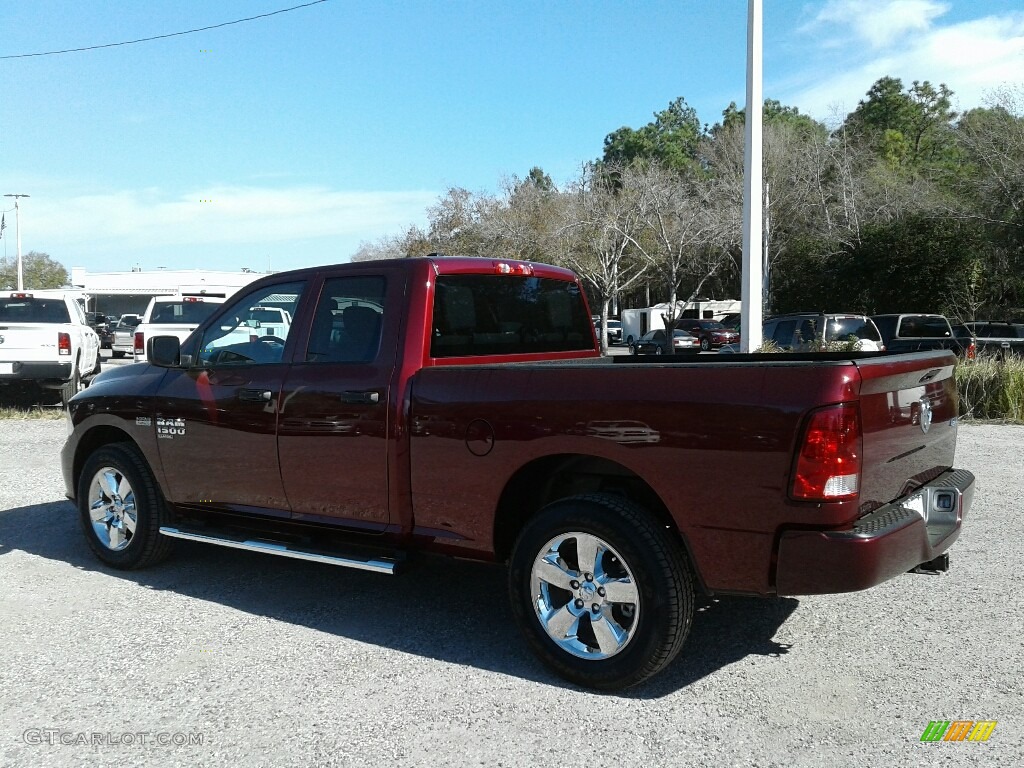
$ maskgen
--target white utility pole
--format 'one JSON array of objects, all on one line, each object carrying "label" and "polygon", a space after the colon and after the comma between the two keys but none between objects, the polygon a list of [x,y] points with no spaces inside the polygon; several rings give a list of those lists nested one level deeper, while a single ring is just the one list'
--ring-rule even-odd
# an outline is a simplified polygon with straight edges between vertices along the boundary
[{"label": "white utility pole", "polygon": [[760,347],[762,340],[763,308],[762,231],[763,216],[762,199],[762,0],[748,0],[747,69],[745,124],[744,192],[743,215],[741,317],[741,352],[749,352]]},{"label": "white utility pole", "polygon": [[16,229],[17,257],[17,290],[21,292],[24,288],[23,271],[23,264],[21,250],[19,203],[19,198],[26,198],[30,196],[26,194],[5,194],[4,197],[15,197]]}]

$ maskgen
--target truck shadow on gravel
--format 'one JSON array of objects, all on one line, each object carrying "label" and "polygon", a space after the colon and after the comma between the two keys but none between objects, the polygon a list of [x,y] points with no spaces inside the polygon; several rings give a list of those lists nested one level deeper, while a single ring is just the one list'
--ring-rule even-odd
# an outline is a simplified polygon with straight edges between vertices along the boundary
[{"label": "truck shadow on gravel", "polygon": [[[549,673],[533,656],[514,623],[507,595],[504,567],[436,557],[420,557],[401,575],[394,577],[181,541],[168,561],[145,571],[118,571],[102,565],[87,547],[73,504],[62,500],[0,512],[0,558],[16,550],[140,585],[226,606],[237,610],[432,659],[474,667],[557,687],[576,688]],[[795,599],[724,598],[700,602],[686,645],[674,664],[650,682],[621,693],[627,698],[655,699],[670,695],[749,656],[763,656],[765,664],[788,651],[788,647],[771,639],[800,603]]]}]

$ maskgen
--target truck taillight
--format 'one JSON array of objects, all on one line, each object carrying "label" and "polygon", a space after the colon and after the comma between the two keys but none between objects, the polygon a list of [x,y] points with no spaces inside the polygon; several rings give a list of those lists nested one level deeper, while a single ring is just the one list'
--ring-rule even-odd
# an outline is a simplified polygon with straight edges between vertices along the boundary
[{"label": "truck taillight", "polygon": [[136,355],[140,355],[144,354],[145,349],[144,344],[144,334],[141,332],[136,332],[134,335],[134,352]]},{"label": "truck taillight", "polygon": [[805,429],[798,453],[790,495],[795,499],[810,501],[834,501],[855,498],[859,492],[859,481],[862,468],[862,433],[859,410],[856,405],[834,405],[813,412]]},{"label": "truck taillight", "polygon": [[59,355],[71,356],[71,341],[70,334],[65,332],[58,332],[58,345]]}]

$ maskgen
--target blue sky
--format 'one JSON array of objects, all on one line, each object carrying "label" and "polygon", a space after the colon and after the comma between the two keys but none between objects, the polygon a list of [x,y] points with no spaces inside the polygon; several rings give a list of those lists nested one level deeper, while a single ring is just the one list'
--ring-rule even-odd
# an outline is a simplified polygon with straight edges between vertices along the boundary
[{"label": "blue sky", "polygon": [[[501,179],[540,165],[559,185],[574,177],[582,163],[600,156],[605,135],[624,125],[640,127],[678,95],[687,99],[703,122],[715,123],[730,101],[744,102],[746,9],[744,0],[518,2],[359,2],[331,0],[242,24],[156,41],[60,55],[0,60],[0,193],[28,193],[22,204],[22,251],[44,251],[65,265],[97,271],[133,268],[281,269],[347,260],[360,244],[426,221],[426,209],[450,186],[495,192]],[[830,123],[842,118],[880,76],[948,83],[962,109],[982,105],[993,88],[1024,81],[1024,9],[1018,0],[764,0],[764,94]],[[188,30],[287,8],[309,0],[36,0],[3,3],[0,56],[106,44]],[[15,256],[14,215],[8,211],[0,255]]]}]

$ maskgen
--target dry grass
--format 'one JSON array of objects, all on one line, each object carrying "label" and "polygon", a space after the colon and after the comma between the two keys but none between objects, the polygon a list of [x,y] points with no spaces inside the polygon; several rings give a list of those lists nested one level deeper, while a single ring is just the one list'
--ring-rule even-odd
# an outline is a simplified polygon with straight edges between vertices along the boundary
[{"label": "dry grass", "polygon": [[960,411],[963,418],[990,420],[1000,420],[1018,423],[1024,422],[1024,358],[1012,357],[1002,360],[990,354],[981,354],[973,360],[965,360],[956,367],[956,378],[960,401]]},{"label": "dry grass", "polygon": [[26,406],[25,405],[0,405],[0,420],[26,419],[31,420],[58,420],[64,418],[66,412],[59,406],[48,406],[32,405]]}]

